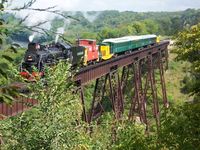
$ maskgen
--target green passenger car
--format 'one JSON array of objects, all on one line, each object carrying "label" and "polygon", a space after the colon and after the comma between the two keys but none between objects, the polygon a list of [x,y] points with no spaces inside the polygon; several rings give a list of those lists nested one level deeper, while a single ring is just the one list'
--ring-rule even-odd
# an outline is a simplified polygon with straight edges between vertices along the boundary
[{"label": "green passenger car", "polygon": [[129,36],[118,38],[107,39],[103,41],[103,43],[108,44],[110,46],[111,52],[112,54],[123,53],[127,51],[132,50],[149,45],[155,43],[156,43],[157,37],[156,35],[143,35],[139,36]]}]

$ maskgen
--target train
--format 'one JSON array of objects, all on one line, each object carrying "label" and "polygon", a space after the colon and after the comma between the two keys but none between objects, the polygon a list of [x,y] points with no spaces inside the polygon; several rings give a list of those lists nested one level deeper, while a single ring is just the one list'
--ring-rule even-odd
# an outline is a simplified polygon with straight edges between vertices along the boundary
[{"label": "train", "polygon": [[[153,35],[142,35],[138,36],[128,36],[117,38],[104,39],[101,43],[97,44],[96,40],[90,39],[80,39],[76,40],[76,44],[74,45],[62,42],[53,43],[44,45],[37,43],[29,43],[22,62],[20,68],[20,73],[22,77],[29,78],[33,78],[37,76],[44,76],[44,67],[47,65],[51,65],[55,64],[61,60],[67,60],[72,66],[76,66],[81,65],[81,67],[87,66],[93,64],[111,59],[118,56],[118,55],[122,55],[128,52],[131,52],[139,50],[141,48],[153,45],[160,42],[159,36]],[[34,67],[37,68],[37,72],[33,70]]]}]

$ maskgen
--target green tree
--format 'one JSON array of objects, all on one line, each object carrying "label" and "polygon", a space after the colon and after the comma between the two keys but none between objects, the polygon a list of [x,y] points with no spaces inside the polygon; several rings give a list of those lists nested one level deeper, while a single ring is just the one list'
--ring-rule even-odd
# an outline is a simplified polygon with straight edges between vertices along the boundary
[{"label": "green tree", "polygon": [[200,52],[200,24],[196,24],[198,25],[193,26],[189,29],[186,29],[178,34],[176,38],[175,49],[175,51],[178,55],[177,59],[180,60],[188,61],[191,63],[190,74],[191,72],[190,78],[192,78],[193,85],[190,88],[188,92],[191,94],[195,94],[198,98],[200,95],[200,56],[199,58]]},{"label": "green tree", "polygon": [[[15,67],[14,59],[8,55],[7,54],[9,53],[13,55],[16,53],[17,53],[16,46],[18,46],[17,44],[13,45],[9,44],[8,46],[7,42],[6,44],[7,38],[10,34],[11,33],[10,24],[9,24],[3,19],[1,19],[0,22],[0,51],[1,49],[0,56],[0,86],[1,84],[0,91],[0,102],[5,102],[10,103],[14,100],[13,96],[14,98],[17,94],[17,90],[11,86],[9,85],[12,80],[13,79],[17,76],[15,74],[17,71],[13,68],[15,68],[14,65]],[[0,13],[0,17],[3,18],[4,5],[6,2],[7,1],[3,0],[0,5],[1,12]],[[15,30],[13,27],[12,29],[15,31]]]},{"label": "green tree", "polygon": [[98,35],[100,37],[96,38],[99,40],[97,41],[101,41],[105,39],[111,38],[115,38],[120,37],[121,32],[117,29],[108,28],[104,28]]},{"label": "green tree", "polygon": [[158,28],[159,28],[158,24],[154,21],[149,19],[145,19],[147,20],[144,20],[144,25],[145,23],[146,29],[148,34],[154,34],[158,33]]},{"label": "green tree", "polygon": [[[12,44],[9,40],[13,35],[17,33],[22,32],[21,37],[24,32],[28,33],[27,31],[29,31],[38,32],[43,34],[48,32],[43,28],[40,26],[47,22],[46,21],[42,22],[40,22],[31,26],[25,25],[25,21],[29,17],[27,16],[23,18],[17,18],[13,15],[9,14],[5,12],[6,11],[4,10],[9,8],[5,8],[7,1],[8,0],[2,0],[0,6],[1,11],[0,14],[0,51],[1,49],[0,58],[0,78],[1,76],[0,83],[1,84],[0,91],[0,102],[4,102],[5,101],[10,103],[10,102],[15,99],[13,97],[17,96],[17,90],[12,88],[13,87],[9,85],[15,78],[12,77],[15,76],[19,73],[16,71],[19,67],[15,63],[17,58],[19,60],[19,55],[15,54],[14,55],[18,57],[16,58],[12,57],[13,53],[17,53],[19,46],[18,44]],[[37,1],[35,0],[30,0],[23,5],[23,6],[11,9],[10,10],[10,11],[14,11],[29,10],[38,11],[42,12],[47,11],[50,13],[53,13],[63,17],[64,18],[72,18],[68,15],[63,14],[58,11],[53,10],[51,9],[55,7],[50,7],[42,9],[38,8],[31,8],[31,6]],[[8,53],[11,51],[12,51],[12,53]],[[17,79],[19,79],[18,76]]]},{"label": "green tree", "polygon": [[186,104],[176,107],[178,106],[171,106],[171,107],[166,114],[166,115],[162,120],[162,128],[160,132],[158,138],[160,150],[162,148],[174,149],[189,150],[196,150],[200,149],[200,140],[199,142],[200,136],[200,123],[199,125],[200,119],[200,103],[193,103],[195,104],[186,103]]},{"label": "green tree", "polygon": [[45,80],[48,84],[44,86],[44,81],[40,80],[31,87],[34,92],[33,92],[31,97],[39,101],[39,105],[31,109],[30,111],[24,112],[19,116],[8,120],[1,123],[0,128],[4,142],[2,149],[72,149],[86,146],[84,142],[85,133],[85,129],[81,121],[82,107],[80,103],[79,99],[76,94],[73,94],[75,89],[73,85],[72,77],[69,71],[70,65],[64,62],[60,62],[56,67],[51,68],[47,68],[45,76]]},{"label": "green tree", "polygon": [[146,29],[146,25],[144,23],[140,22],[134,22],[132,26],[134,29],[135,27],[136,34],[143,34],[147,33]]}]

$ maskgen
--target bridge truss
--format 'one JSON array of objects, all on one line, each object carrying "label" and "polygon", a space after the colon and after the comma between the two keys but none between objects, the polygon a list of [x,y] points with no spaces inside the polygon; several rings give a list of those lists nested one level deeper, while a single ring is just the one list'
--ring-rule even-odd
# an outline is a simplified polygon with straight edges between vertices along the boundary
[{"label": "bridge truss", "polygon": [[[83,108],[83,119],[90,124],[92,120],[100,116],[106,109],[104,105],[105,97],[109,99],[112,110],[114,114],[115,119],[119,120],[125,115],[131,120],[139,117],[140,121],[146,125],[147,132],[149,128],[149,123],[147,115],[147,110],[149,106],[152,107],[152,114],[156,121],[157,129],[160,125],[160,115],[159,100],[162,100],[163,105],[166,109],[169,105],[167,98],[166,87],[165,82],[164,71],[168,66],[168,52],[167,47],[169,43],[168,41],[164,41],[160,43],[149,47],[141,49],[141,50],[125,54],[126,55],[119,56],[111,60],[100,63],[93,66],[89,66],[80,70],[80,72],[74,77],[79,87],[79,91],[81,96],[81,100]],[[84,87],[92,81],[95,81],[95,84],[93,92],[93,96],[90,108],[86,109],[84,93]],[[125,108],[129,110],[128,115],[124,114],[124,110]]]},{"label": "bridge truss", "polygon": [[[83,119],[90,124],[92,120],[99,117],[102,113],[106,111],[104,102],[111,106],[115,119],[120,120],[124,116],[128,116],[128,119],[132,120],[139,116],[140,121],[146,125],[146,129],[149,130],[149,124],[147,110],[151,107],[153,116],[156,120],[157,128],[160,124],[160,120],[159,118],[160,114],[159,101],[162,100],[163,106],[167,108],[169,105],[167,99],[165,80],[164,75],[164,71],[168,66],[168,52],[167,47],[170,43],[168,41],[164,41],[154,45],[146,47],[136,51],[130,52],[107,61],[101,62],[94,65],[88,66],[81,69],[76,75],[74,79],[78,87],[78,91],[80,92],[81,101],[83,109]],[[3,103],[0,103],[0,114],[2,114],[0,118],[1,119],[18,114],[30,108],[30,103],[33,106],[38,104],[37,100],[28,99],[24,99],[18,102],[14,102],[12,107]],[[89,83],[95,81],[94,86],[93,95],[91,101],[90,108],[86,108],[84,92],[85,92],[85,88]],[[129,110],[128,114],[125,114],[125,108]],[[105,101],[105,96],[109,103]],[[25,105],[29,102],[29,106]]]}]

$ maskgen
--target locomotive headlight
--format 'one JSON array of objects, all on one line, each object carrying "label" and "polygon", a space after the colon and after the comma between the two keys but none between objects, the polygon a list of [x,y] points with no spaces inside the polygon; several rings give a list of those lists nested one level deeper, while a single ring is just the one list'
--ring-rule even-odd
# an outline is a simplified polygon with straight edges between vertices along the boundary
[{"label": "locomotive headlight", "polygon": [[29,55],[27,59],[29,61],[33,61],[33,60],[32,56]]}]

